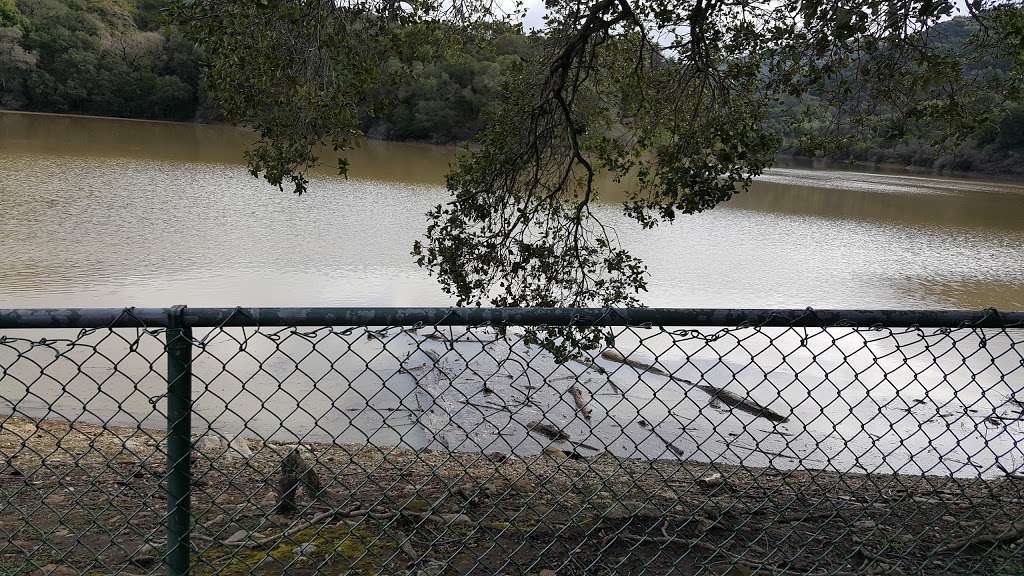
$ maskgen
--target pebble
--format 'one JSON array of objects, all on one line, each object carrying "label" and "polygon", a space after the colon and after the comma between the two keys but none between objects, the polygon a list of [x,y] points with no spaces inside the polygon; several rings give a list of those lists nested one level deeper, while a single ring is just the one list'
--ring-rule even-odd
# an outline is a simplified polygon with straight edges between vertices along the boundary
[{"label": "pebble", "polygon": [[239,543],[245,541],[248,537],[248,531],[241,529],[232,534],[229,538],[228,537],[225,541],[226,544],[230,544]]},{"label": "pebble", "polygon": [[131,561],[132,564],[143,568],[147,568],[152,566],[156,563],[157,557],[160,551],[156,546],[150,543],[146,543],[132,556]]},{"label": "pebble", "polygon": [[45,503],[52,506],[62,504],[68,500],[67,496],[60,494],[49,494],[44,500]]},{"label": "pebble", "polygon": [[861,520],[854,523],[853,527],[859,530],[872,530],[878,528],[878,523],[873,520],[867,519],[865,520]]},{"label": "pebble", "polygon": [[703,487],[710,488],[717,487],[723,483],[723,476],[719,473],[715,473],[700,479],[699,482]]},{"label": "pebble", "polygon": [[204,521],[203,524],[205,526],[216,526],[222,523],[225,517],[225,514],[220,514],[208,521]]},{"label": "pebble", "polygon": [[418,572],[417,576],[440,576],[447,570],[447,563],[434,560],[425,563]]},{"label": "pebble", "polygon": [[233,438],[229,439],[215,433],[210,433],[199,438],[196,445],[198,450],[211,455],[222,456],[230,458],[239,458],[248,459],[254,454],[244,438]]}]

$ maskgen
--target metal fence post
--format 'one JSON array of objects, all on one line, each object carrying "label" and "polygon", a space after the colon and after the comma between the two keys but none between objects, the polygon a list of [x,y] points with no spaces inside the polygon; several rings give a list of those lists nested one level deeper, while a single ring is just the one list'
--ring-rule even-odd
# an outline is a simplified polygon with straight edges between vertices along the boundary
[{"label": "metal fence post", "polygon": [[186,576],[189,572],[190,552],[191,448],[191,405],[192,397],[191,382],[192,336],[191,327],[184,325],[182,319],[185,306],[179,305],[170,310],[166,335],[167,371],[167,483],[168,505],[166,524],[166,562],[169,576]]}]

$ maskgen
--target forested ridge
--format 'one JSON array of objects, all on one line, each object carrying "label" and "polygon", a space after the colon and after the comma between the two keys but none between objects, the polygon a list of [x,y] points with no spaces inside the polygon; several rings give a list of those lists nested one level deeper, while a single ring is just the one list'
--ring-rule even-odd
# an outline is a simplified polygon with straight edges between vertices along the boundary
[{"label": "forested ridge", "polygon": [[[180,30],[162,15],[167,0],[0,0],[0,108],[19,110],[168,120],[209,122],[221,119],[217,108],[204,94],[200,54],[183,36]],[[378,93],[378,101],[366,103],[363,121],[364,132],[375,138],[425,141],[443,143],[466,140],[481,128],[483,112],[497,100],[500,83],[507,70],[529,54],[529,38],[510,28],[507,32],[490,30],[487,43],[464,43],[456,50],[427,44],[417,47],[410,58],[391,57],[386,64],[390,76],[404,80]]]},{"label": "forested ridge", "polygon": [[[220,120],[220,114],[203,89],[202,55],[180,30],[161,15],[168,0],[0,0],[0,108],[20,110],[168,120],[209,122]],[[364,103],[361,121],[363,132],[374,138],[448,143],[467,140],[481,129],[488,111],[500,101],[502,78],[535,53],[533,38],[514,27],[493,26],[480,30],[477,40],[462,38],[456,48],[424,41],[413,49],[398,52],[387,60],[388,77],[397,79],[372,101]],[[827,130],[848,138],[828,153],[831,160],[897,164],[946,171],[966,171],[1024,175],[1024,104],[991,94],[991,106],[1002,111],[995,120],[977,125],[966,138],[936,146],[943,138],[943,127],[910,118],[893,119],[887,110],[878,110],[875,126],[842,127],[842,113],[812,95],[797,102],[781,102],[778,107],[799,107],[803,113],[799,123],[789,122],[787,113],[769,116],[783,140],[782,155],[801,156],[804,141]],[[961,50],[974,22],[966,18],[956,18],[936,25],[933,31],[954,49]],[[1009,64],[994,61],[972,72],[978,74],[1008,74]]]}]

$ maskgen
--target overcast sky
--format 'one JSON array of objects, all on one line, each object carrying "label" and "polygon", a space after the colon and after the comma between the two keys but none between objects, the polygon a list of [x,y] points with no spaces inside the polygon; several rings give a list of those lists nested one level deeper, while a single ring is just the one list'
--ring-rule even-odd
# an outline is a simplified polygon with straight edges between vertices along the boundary
[{"label": "overcast sky", "polygon": [[[542,28],[544,24],[543,18],[546,12],[544,0],[524,0],[524,6],[528,9],[524,21],[524,28],[528,31],[534,29]],[[953,16],[966,15],[969,13],[966,8],[966,0],[958,0],[955,4]],[[514,2],[507,0],[499,0],[500,4],[507,6],[511,8]]]}]

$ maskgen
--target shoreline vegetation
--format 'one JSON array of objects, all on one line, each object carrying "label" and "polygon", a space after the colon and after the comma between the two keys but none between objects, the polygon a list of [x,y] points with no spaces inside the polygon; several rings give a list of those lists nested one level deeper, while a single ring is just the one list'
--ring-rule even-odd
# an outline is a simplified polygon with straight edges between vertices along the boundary
[{"label": "shoreline vegetation", "polygon": [[[833,159],[829,158],[814,158],[780,153],[776,157],[776,161],[772,168],[789,168],[823,170],[861,171],[869,173],[889,174],[899,176],[936,176],[946,178],[1000,182],[1015,184],[1024,182],[1024,173],[991,173],[972,171],[940,170],[918,166],[891,163]],[[165,120],[146,118],[136,118],[65,112],[48,112],[12,109],[0,107],[0,114],[14,114],[49,117],[106,121],[118,121],[187,126],[218,126],[241,130],[246,129],[218,121],[203,122],[192,120]],[[414,140],[393,140],[368,136],[366,140],[384,142],[399,142],[403,144],[448,147],[456,148],[468,142],[451,142],[443,144]]]},{"label": "shoreline vegetation", "polygon": [[[219,122],[223,118],[204,88],[203,56],[176,25],[167,23],[163,12],[169,0],[0,0],[0,109],[164,121]],[[484,127],[486,117],[501,104],[503,79],[540,51],[537,33],[525,34],[519,27],[498,27],[483,31],[484,37],[466,40],[456,49],[428,45],[412,54],[393,56],[382,65],[389,79],[360,112],[359,125],[368,138],[383,140],[445,144],[465,142]],[[943,140],[944,127],[917,120],[894,131],[889,124],[901,124],[887,112],[879,111],[878,126],[865,134],[863,128],[831,129],[833,109],[813,93],[799,103],[782,103],[767,112],[765,120],[782,141],[778,156],[804,162],[823,162],[801,156],[801,141],[835,130],[834,138],[851,142],[830,154],[826,160],[836,166],[889,167],[946,175],[1024,176],[1024,104],[1008,101],[1001,95],[991,94],[992,105],[1001,111],[994,122],[980,124],[958,144],[936,147],[931,142]],[[933,26],[932,33],[953,50],[971,50],[965,42],[975,24],[969,18],[954,18]],[[1008,63],[995,62],[968,72],[983,75],[1009,74]],[[797,107],[802,111],[796,120],[793,113]]]},{"label": "shoreline vegetation", "polygon": [[[302,442],[289,443],[193,434],[192,534],[196,574],[272,574],[286,567],[291,575],[330,570],[361,574],[483,574],[509,568],[507,551],[515,550],[516,565],[541,570],[558,568],[570,553],[574,565],[628,561],[621,569],[692,571],[735,564],[758,573],[797,574],[968,573],[1017,574],[1024,570],[1013,544],[1024,534],[1022,480],[1010,478],[991,480],[746,467],[671,460],[636,460],[604,454],[580,461],[554,449],[533,457]],[[146,574],[162,572],[165,431],[6,416],[0,418],[0,499],[16,512],[0,515],[0,531],[12,537],[0,556],[0,569],[54,576],[73,572]],[[276,487],[286,461],[297,453],[315,470],[317,495],[305,493],[310,483],[293,495],[295,508],[284,511]],[[32,510],[32,529],[24,525],[26,510]],[[556,551],[538,544],[555,541]]]}]

